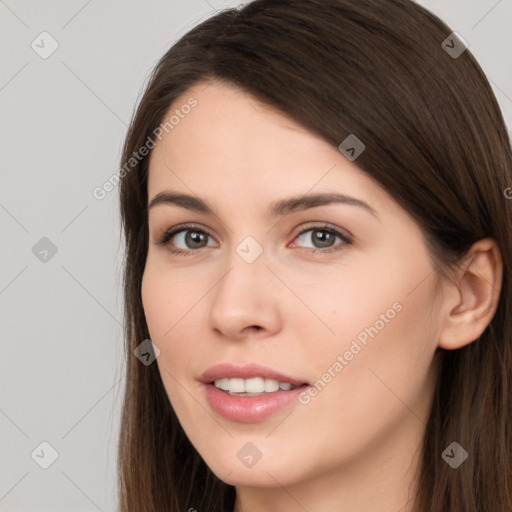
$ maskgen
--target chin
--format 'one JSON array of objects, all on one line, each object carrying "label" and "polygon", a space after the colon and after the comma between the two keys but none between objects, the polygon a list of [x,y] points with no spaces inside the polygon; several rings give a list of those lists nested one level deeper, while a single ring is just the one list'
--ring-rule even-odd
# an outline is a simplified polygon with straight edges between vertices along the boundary
[{"label": "chin", "polygon": [[227,484],[237,487],[269,487],[288,486],[293,484],[293,481],[290,482],[289,475],[285,478],[286,471],[282,469],[267,470],[261,467],[258,471],[255,467],[250,469],[232,469],[230,474],[225,473],[222,475],[215,473],[217,477]]},{"label": "chin", "polygon": [[[235,451],[234,457],[225,455],[219,456],[214,454],[209,458],[203,458],[210,469],[220,480],[230,485],[241,487],[271,487],[293,485],[296,481],[300,479],[300,467],[284,454],[279,454],[275,460],[262,458],[255,462],[248,460],[247,465],[239,459]],[[244,451],[239,457],[244,460]]]}]

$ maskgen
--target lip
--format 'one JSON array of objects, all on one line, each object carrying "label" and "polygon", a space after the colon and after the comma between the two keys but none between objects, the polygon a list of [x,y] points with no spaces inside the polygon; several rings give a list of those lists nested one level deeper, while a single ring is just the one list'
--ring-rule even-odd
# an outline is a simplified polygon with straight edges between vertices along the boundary
[{"label": "lip", "polygon": [[[298,395],[310,385],[297,379],[283,374],[270,368],[254,364],[241,367],[230,364],[220,364],[209,369],[199,378],[208,403],[213,410],[218,414],[229,420],[245,423],[255,423],[263,420],[294,403],[298,402]],[[222,378],[242,378],[246,379],[255,377],[271,378],[281,382],[288,382],[297,388],[287,391],[282,390],[258,396],[232,396],[214,386],[213,381]]]},{"label": "lip", "polygon": [[206,395],[206,398],[211,408],[218,414],[229,420],[245,423],[255,423],[263,420],[285,408],[294,402],[298,402],[298,395],[306,389],[309,385],[303,385],[292,390],[286,391],[281,390],[263,395],[250,397],[248,396],[232,396],[219,389],[213,383],[207,384],[203,383],[202,386]]},{"label": "lip", "polygon": [[287,382],[295,386],[300,386],[307,383],[306,382],[286,375],[270,368],[255,364],[251,364],[243,366],[238,366],[228,363],[222,363],[214,366],[210,368],[199,377],[199,381],[205,384],[211,384],[214,380],[224,378],[240,378],[247,379],[256,377],[260,377],[274,379],[280,382]]}]

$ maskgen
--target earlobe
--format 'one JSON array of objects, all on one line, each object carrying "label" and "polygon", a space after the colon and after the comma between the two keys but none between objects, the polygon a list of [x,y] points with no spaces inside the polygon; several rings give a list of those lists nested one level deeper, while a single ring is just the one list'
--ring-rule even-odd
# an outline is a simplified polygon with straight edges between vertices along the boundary
[{"label": "earlobe", "polygon": [[456,281],[448,286],[451,293],[447,293],[445,299],[445,306],[446,316],[440,318],[442,324],[438,342],[439,347],[448,350],[458,349],[476,340],[485,330],[491,321],[496,311],[500,295],[502,280],[502,263],[501,254],[495,240],[487,238],[478,241],[471,247],[459,268]]}]

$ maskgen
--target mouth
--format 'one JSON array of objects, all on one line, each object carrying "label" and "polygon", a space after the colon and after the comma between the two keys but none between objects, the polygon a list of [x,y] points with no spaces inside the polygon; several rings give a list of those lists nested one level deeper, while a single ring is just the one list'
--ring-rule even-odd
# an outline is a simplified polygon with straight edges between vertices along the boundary
[{"label": "mouth", "polygon": [[212,410],[227,419],[238,422],[247,423],[255,423],[263,420],[298,401],[298,395],[310,385],[301,379],[288,376],[272,369],[254,364],[242,367],[229,364],[222,364],[213,367],[206,371],[199,379],[203,386],[206,399]]},{"label": "mouth", "polygon": [[239,393],[223,390],[219,388],[213,382],[209,384],[202,384],[205,398],[212,411],[226,419],[234,422],[245,423],[257,423],[263,421],[279,412],[299,405],[299,396],[308,386],[307,384],[284,390],[280,389],[276,391],[256,393]]},{"label": "mouth", "polygon": [[279,381],[275,379],[260,377],[255,377],[246,379],[240,378],[230,378],[226,377],[224,378],[216,379],[211,383],[218,389],[232,396],[260,396],[273,393],[280,391],[289,391],[295,389],[300,386],[293,385],[289,382],[283,381]]},{"label": "mouth", "polygon": [[221,363],[210,368],[201,375],[198,380],[205,384],[212,384],[219,389],[231,393],[270,393],[282,390],[287,391],[308,383],[303,379],[292,377],[271,368],[256,364],[251,364],[243,366],[239,366],[228,363]]}]

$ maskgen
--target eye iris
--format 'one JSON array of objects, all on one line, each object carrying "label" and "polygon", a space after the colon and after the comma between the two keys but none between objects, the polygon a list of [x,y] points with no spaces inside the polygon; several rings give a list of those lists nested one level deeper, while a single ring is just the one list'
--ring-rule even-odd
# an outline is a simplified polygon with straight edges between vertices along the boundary
[{"label": "eye iris", "polygon": [[[331,247],[337,235],[327,230],[315,229],[311,229],[311,235],[314,245],[320,248]],[[200,231],[195,231],[188,229],[190,230],[185,230],[185,243],[190,249],[201,248],[207,245],[208,234]]]},{"label": "eye iris", "polygon": [[332,233],[325,231],[318,230],[314,230],[313,233],[314,233],[313,237],[315,245],[318,242],[320,247],[328,247],[333,244],[332,243],[335,237]]},{"label": "eye iris", "polygon": [[202,247],[205,245],[201,245],[201,242],[203,242],[207,240],[207,235],[204,233],[192,231],[188,231],[185,237],[186,245],[192,248]]}]

